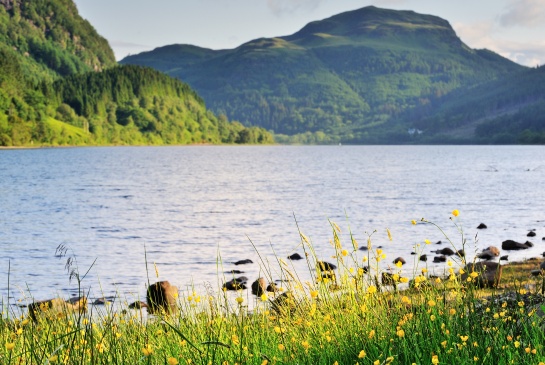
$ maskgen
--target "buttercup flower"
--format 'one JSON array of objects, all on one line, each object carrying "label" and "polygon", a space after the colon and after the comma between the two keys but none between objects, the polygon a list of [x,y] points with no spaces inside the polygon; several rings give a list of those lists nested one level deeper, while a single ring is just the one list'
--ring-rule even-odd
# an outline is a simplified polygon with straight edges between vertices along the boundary
[{"label": "buttercup flower", "polygon": [[456,209],[452,211],[452,215],[456,217],[459,215],[459,211]]}]

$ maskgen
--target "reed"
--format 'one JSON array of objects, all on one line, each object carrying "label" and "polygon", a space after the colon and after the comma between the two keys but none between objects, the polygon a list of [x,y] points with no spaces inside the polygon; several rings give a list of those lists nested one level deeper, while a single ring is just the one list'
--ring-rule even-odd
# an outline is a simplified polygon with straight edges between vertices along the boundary
[{"label": "reed", "polygon": [[[332,242],[337,268],[333,273],[317,264],[318,258],[310,240],[304,234],[300,235],[312,281],[302,281],[290,265],[278,257],[278,270],[283,278],[290,279],[281,291],[253,297],[241,291],[234,296],[210,286],[202,293],[193,290],[181,293],[177,299],[178,311],[174,314],[147,315],[143,310],[129,310],[126,302],[119,301],[85,313],[67,307],[54,312],[42,307],[34,321],[23,312],[15,317],[4,314],[0,320],[0,364],[227,364],[374,364],[545,364],[543,309],[541,305],[542,276],[523,282],[511,275],[510,297],[498,289],[482,290],[475,285],[480,273],[470,273],[463,282],[460,273],[465,263],[463,259],[446,263],[444,277],[430,277],[425,267],[416,269],[411,277],[401,276],[401,270],[392,272],[388,286],[382,284],[379,262],[385,258],[384,253],[373,245],[373,233],[369,234],[366,244],[368,250],[363,252],[351,233],[349,243],[342,244],[339,226],[331,221]],[[429,247],[424,242],[416,248],[423,254]],[[272,277],[271,269],[262,262],[263,272]],[[457,212],[451,217],[458,228]]]}]

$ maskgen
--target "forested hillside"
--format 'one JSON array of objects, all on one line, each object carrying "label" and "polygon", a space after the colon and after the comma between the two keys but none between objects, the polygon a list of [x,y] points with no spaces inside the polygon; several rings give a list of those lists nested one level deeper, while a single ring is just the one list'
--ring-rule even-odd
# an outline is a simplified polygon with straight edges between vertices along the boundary
[{"label": "forested hillside", "polygon": [[[489,116],[479,103],[482,93],[471,94],[472,90],[496,90],[509,100],[490,100],[486,103],[516,104],[516,93],[524,94],[526,99],[539,99],[544,92],[534,86],[528,73],[532,71],[488,50],[473,50],[463,43],[446,20],[409,11],[399,11],[367,7],[310,23],[291,36],[257,39],[230,50],[213,50],[187,45],[173,45],[125,58],[121,63],[151,66],[189,83],[206,101],[210,108],[249,125],[253,123],[275,131],[278,141],[322,143],[417,143],[443,141],[467,143],[471,139],[480,143],[493,143],[496,137],[482,134],[447,136],[449,130],[480,121],[474,119]],[[460,110],[471,110],[472,119],[460,118]],[[517,92],[511,94],[512,81],[517,81]]]},{"label": "forested hillside", "polygon": [[218,116],[207,110],[202,99],[186,84],[153,70],[134,66],[117,67],[113,53],[107,41],[99,35],[88,22],[80,17],[72,0],[0,0],[0,146],[130,144],[242,143],[273,143],[272,135],[263,129],[229,122],[225,116]]}]

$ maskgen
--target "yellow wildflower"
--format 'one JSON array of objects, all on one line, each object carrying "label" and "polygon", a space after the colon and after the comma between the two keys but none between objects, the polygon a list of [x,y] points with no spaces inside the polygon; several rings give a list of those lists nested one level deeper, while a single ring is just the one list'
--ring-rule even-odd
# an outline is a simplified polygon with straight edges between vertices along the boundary
[{"label": "yellow wildflower", "polygon": [[15,343],[11,343],[7,342],[5,345],[6,350],[8,351],[12,351],[14,349],[15,345]]},{"label": "yellow wildflower", "polygon": [[434,365],[439,363],[439,360],[437,355],[433,355],[432,358],[432,364],[434,364]]},{"label": "yellow wildflower", "polygon": [[411,224],[414,225],[418,224],[417,223],[416,220],[411,220]]},{"label": "yellow wildflower", "polygon": [[312,290],[310,291],[310,295],[312,298],[316,298],[317,297],[319,292],[317,291],[319,290]]},{"label": "yellow wildflower", "polygon": [[348,251],[345,249],[344,248],[341,252],[342,256],[347,256],[348,255]]},{"label": "yellow wildflower", "polygon": [[268,297],[267,294],[263,293],[260,297],[263,302],[267,301]]},{"label": "yellow wildflower", "polygon": [[236,300],[236,302],[240,305],[244,302],[244,298],[241,297],[237,297]]},{"label": "yellow wildflower", "polygon": [[144,355],[145,356],[150,356],[153,352],[153,351],[152,347],[148,344],[147,343],[146,347],[142,348],[142,352]]},{"label": "yellow wildflower", "polygon": [[519,341],[515,341],[514,344],[515,348],[518,348],[520,346],[520,342]]},{"label": "yellow wildflower", "polygon": [[429,239],[425,239],[424,241],[426,245],[427,243],[427,245],[431,244],[431,241]]},{"label": "yellow wildflower", "polygon": [[370,294],[373,294],[377,292],[377,288],[374,286],[372,285],[367,288],[367,292]]},{"label": "yellow wildflower", "polygon": [[436,303],[433,299],[428,301],[428,305],[431,307],[433,307],[437,304]]},{"label": "yellow wildflower", "polygon": [[168,365],[178,365],[179,363],[177,359],[173,357],[169,357],[167,361]]},{"label": "yellow wildflower", "polygon": [[396,333],[399,338],[404,337],[405,333],[403,329],[399,329]]},{"label": "yellow wildflower", "polygon": [[452,211],[452,215],[456,217],[459,215],[459,211],[456,209]]},{"label": "yellow wildflower", "polygon": [[366,356],[366,352],[363,350],[361,350],[358,356],[358,358],[364,358]]}]

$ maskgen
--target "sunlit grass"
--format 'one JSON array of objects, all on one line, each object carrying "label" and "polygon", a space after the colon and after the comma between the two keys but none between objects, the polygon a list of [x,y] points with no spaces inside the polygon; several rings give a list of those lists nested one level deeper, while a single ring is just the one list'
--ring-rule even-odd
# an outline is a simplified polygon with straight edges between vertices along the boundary
[{"label": "sunlit grass", "polygon": [[[399,266],[392,273],[390,285],[384,286],[378,263],[386,258],[381,249],[373,247],[373,234],[368,235],[367,250],[362,254],[359,243],[352,237],[348,243],[341,242],[340,228],[332,222],[332,244],[338,268],[333,275],[323,275],[327,269],[315,265],[319,260],[309,239],[301,232],[301,246],[307,256],[312,281],[301,282],[288,264],[279,258],[280,275],[290,279],[279,292],[252,297],[241,291],[233,295],[224,291],[181,291],[177,300],[177,314],[149,316],[141,310],[129,310],[126,303],[107,304],[103,307],[92,307],[92,313],[82,313],[69,307],[56,312],[41,307],[35,322],[24,314],[15,319],[5,312],[0,321],[0,364],[326,364],[539,364],[545,361],[544,337],[541,305],[528,300],[541,297],[542,277],[522,279],[506,269],[502,287],[513,294],[506,298],[500,289],[478,289],[473,285],[481,273],[472,273],[462,282],[463,259],[446,262],[444,277],[430,277],[424,268],[416,268],[413,277],[402,276]],[[451,219],[463,234],[457,222],[459,211],[453,211]],[[415,249],[425,252],[429,248],[424,237],[423,244]],[[387,229],[387,235],[390,240],[396,231]]]}]

